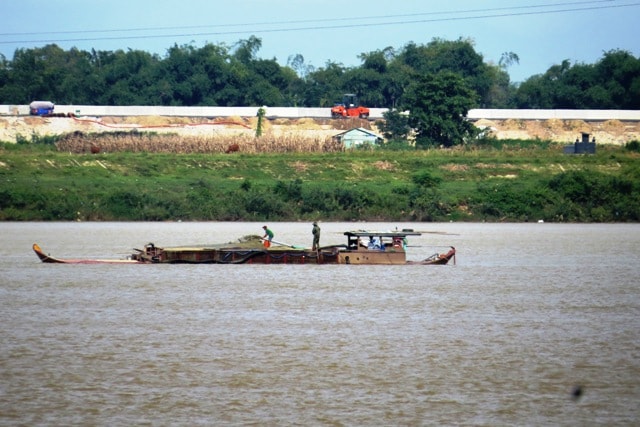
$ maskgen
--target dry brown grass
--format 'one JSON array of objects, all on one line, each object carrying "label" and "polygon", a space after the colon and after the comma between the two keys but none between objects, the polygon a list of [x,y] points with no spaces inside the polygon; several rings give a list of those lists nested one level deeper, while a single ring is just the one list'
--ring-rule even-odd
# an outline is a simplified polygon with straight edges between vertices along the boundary
[{"label": "dry brown grass", "polygon": [[234,144],[238,145],[240,153],[281,153],[304,152],[334,152],[342,150],[342,144],[329,138],[298,135],[277,135],[268,131],[259,138],[250,131],[236,134],[215,134],[207,136],[182,136],[175,134],[162,134],[139,132],[128,132],[89,134],[78,132],[64,135],[56,144],[57,150],[79,153],[99,152],[103,153],[116,152],[137,152],[185,154],[190,153],[225,153]]},{"label": "dry brown grass", "polygon": [[394,170],[395,166],[390,162],[386,161],[377,161],[373,163],[374,167],[379,170],[390,171]]},{"label": "dry brown grass", "polygon": [[306,163],[299,161],[295,161],[297,162],[293,162],[291,166],[299,173],[304,172],[308,169],[308,165]]},{"label": "dry brown grass", "polygon": [[469,166],[462,164],[447,164],[440,167],[443,169],[452,172],[465,172],[469,170]]}]

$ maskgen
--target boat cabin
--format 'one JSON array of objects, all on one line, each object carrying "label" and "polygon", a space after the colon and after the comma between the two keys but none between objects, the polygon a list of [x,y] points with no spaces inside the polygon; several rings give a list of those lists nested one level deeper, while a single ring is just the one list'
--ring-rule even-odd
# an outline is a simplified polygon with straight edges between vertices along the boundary
[{"label": "boat cabin", "polygon": [[410,230],[404,230],[402,231],[349,231],[344,233],[347,237],[347,248],[351,250],[376,250],[383,251],[387,250],[404,251],[406,247],[406,236],[420,236],[421,233]]},{"label": "boat cabin", "polygon": [[406,263],[406,256],[407,236],[420,236],[421,233],[406,229],[401,231],[349,231],[344,233],[347,237],[347,248],[339,254],[339,262],[347,264],[402,264]]}]

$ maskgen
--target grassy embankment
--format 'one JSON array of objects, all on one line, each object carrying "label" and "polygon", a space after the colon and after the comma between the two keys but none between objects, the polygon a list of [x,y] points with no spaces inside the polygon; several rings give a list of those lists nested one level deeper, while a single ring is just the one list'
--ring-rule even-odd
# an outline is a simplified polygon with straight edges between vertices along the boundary
[{"label": "grassy embankment", "polygon": [[564,155],[560,145],[529,141],[495,142],[482,147],[419,151],[393,151],[383,150],[343,152],[194,154],[149,153],[145,152],[75,153],[58,151],[52,143],[0,144],[0,220],[125,220],[144,221],[167,220],[293,220],[486,221],[570,221],[587,222],[638,221],[640,217],[640,157],[636,144],[632,148],[599,146],[595,155]]}]

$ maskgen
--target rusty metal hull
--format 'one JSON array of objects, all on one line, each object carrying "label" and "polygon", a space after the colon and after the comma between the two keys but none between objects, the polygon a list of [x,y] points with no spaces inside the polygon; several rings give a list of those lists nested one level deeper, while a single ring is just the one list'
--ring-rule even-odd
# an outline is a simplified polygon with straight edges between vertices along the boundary
[{"label": "rusty metal hull", "polygon": [[225,248],[169,248],[163,249],[159,248],[158,253],[152,256],[148,261],[153,263],[194,264],[334,264],[338,263],[338,249],[314,251],[307,249],[265,249]]}]

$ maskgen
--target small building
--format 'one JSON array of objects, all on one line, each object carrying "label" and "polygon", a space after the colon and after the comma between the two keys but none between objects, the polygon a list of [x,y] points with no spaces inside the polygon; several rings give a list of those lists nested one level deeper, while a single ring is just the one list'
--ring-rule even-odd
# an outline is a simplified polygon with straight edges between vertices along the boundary
[{"label": "small building", "polygon": [[345,149],[351,149],[364,144],[368,144],[372,146],[383,142],[385,138],[369,130],[362,128],[353,128],[344,132],[337,134],[333,138],[342,144]]},{"label": "small building", "polygon": [[568,145],[564,147],[564,154],[595,154],[595,147],[596,143],[595,136],[590,143],[589,140],[590,133],[581,132],[582,140],[576,139],[573,145]]}]

